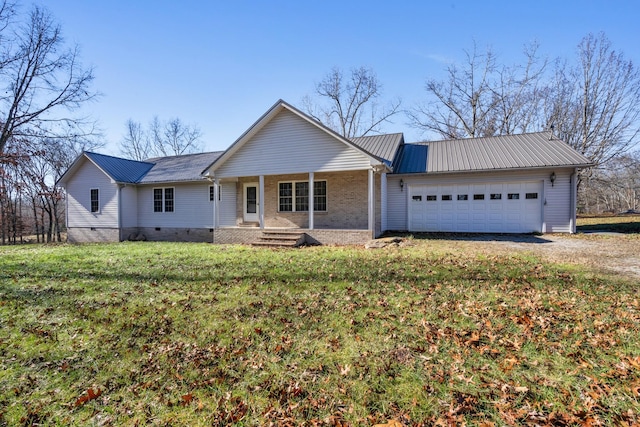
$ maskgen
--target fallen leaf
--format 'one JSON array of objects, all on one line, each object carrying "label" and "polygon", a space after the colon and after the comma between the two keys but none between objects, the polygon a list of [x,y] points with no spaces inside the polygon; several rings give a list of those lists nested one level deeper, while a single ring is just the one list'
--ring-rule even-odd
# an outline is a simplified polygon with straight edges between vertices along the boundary
[{"label": "fallen leaf", "polygon": [[340,368],[340,374],[344,376],[348,375],[351,369],[349,365],[347,364]]},{"label": "fallen leaf", "polygon": [[183,395],[182,394],[181,400],[181,404],[184,406],[188,406],[186,405],[190,404],[193,399],[193,396],[190,392],[189,394]]},{"label": "fallen leaf", "polygon": [[97,398],[102,394],[102,392],[99,388],[96,392],[91,388],[87,389],[87,394],[80,397],[76,400],[75,405],[77,407]]},{"label": "fallen leaf", "polygon": [[373,426],[375,427],[404,427],[403,424],[398,421],[394,420],[387,420],[387,423],[385,424],[377,424]]}]

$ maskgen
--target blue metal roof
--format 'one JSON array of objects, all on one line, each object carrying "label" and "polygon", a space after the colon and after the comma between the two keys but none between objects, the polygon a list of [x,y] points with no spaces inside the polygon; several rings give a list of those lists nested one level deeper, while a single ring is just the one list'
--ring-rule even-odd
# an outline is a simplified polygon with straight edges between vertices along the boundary
[{"label": "blue metal roof", "polygon": [[90,152],[85,152],[84,154],[115,181],[125,183],[138,183],[151,169],[154,165],[153,163],[131,160]]},{"label": "blue metal roof", "polygon": [[404,144],[399,147],[398,152],[394,160],[393,167],[394,173],[424,173],[427,169],[427,161],[428,147],[427,145],[413,144]]}]

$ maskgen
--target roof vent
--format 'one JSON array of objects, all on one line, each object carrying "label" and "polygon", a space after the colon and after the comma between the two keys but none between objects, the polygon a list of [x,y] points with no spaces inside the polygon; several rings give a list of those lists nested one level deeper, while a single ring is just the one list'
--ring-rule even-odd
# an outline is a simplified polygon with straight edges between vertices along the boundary
[{"label": "roof vent", "polygon": [[550,126],[550,133],[549,140],[550,142],[553,138],[554,125],[552,123]]}]

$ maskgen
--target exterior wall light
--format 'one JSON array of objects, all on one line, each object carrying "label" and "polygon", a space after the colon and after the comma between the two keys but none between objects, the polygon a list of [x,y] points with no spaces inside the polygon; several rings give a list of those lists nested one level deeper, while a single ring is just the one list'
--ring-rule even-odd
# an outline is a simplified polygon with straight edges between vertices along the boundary
[{"label": "exterior wall light", "polygon": [[402,178],[399,183],[400,185],[401,191],[403,191],[404,186],[404,182]]},{"label": "exterior wall light", "polygon": [[550,176],[550,181],[552,185],[553,188],[554,184],[554,183],[556,179],[556,175],[555,172],[552,172]]}]

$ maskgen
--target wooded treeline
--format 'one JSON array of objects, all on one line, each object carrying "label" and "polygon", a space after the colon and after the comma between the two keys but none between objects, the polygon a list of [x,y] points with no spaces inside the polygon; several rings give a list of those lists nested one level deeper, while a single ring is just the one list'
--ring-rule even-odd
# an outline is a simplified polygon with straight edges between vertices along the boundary
[{"label": "wooded treeline", "polygon": [[[532,132],[551,129],[560,138],[591,160],[594,166],[580,172],[578,213],[622,212],[640,209],[640,74],[636,66],[614,47],[604,34],[589,34],[578,43],[575,58],[546,59],[540,53],[536,44],[525,47],[522,62],[505,66],[490,49],[465,51],[465,61],[448,65],[444,80],[426,80],[424,103],[403,109],[399,98],[381,104],[383,86],[371,68],[359,67],[347,73],[335,66],[316,86],[314,95],[305,97],[301,104],[307,113],[348,138],[381,132],[383,124],[399,116],[406,116],[412,126],[423,131],[425,139],[462,138]],[[82,66],[76,46],[70,46],[63,40],[61,29],[47,10],[37,6],[22,10],[17,3],[0,0],[0,127],[0,244],[20,243],[27,235],[40,242],[62,241],[65,221],[64,192],[54,184],[83,150],[94,150],[104,145],[93,121],[81,115],[83,105],[96,99],[93,70]],[[150,157],[191,153],[201,148],[201,132],[197,126],[186,124],[177,118],[163,121],[155,117],[145,129],[140,122],[129,120],[119,148],[123,156],[139,160]]]},{"label": "wooded treeline", "polygon": [[35,6],[23,12],[17,3],[3,0],[0,4],[0,96],[0,244],[21,242],[24,235],[35,235],[38,242],[61,241],[64,224],[64,195],[61,189],[55,186],[56,181],[82,150],[100,147],[94,122],[78,114],[82,105],[94,99],[97,95],[91,89],[94,72],[81,66],[77,47],[67,45],[62,38],[61,29],[46,9]]},{"label": "wooded treeline", "polygon": [[592,162],[593,167],[581,171],[578,180],[579,193],[578,210],[585,213],[616,212],[638,209],[640,205],[640,189],[638,185],[638,169],[640,133],[640,73],[637,67],[613,46],[604,33],[587,35],[578,43],[575,58],[559,58],[551,60],[541,55],[536,43],[524,47],[522,60],[514,64],[503,64],[490,48],[481,51],[474,43],[473,49],[465,52],[465,61],[447,66],[444,79],[430,79],[426,81],[424,102],[401,110],[399,100],[380,106],[382,87],[374,71],[363,67],[354,69],[348,74],[337,68],[332,69],[315,87],[315,97],[305,97],[302,103],[307,113],[346,137],[359,136],[378,132],[381,123],[390,121],[396,116],[405,112],[412,126],[422,131],[425,139],[452,139],[517,134],[549,130]]}]

